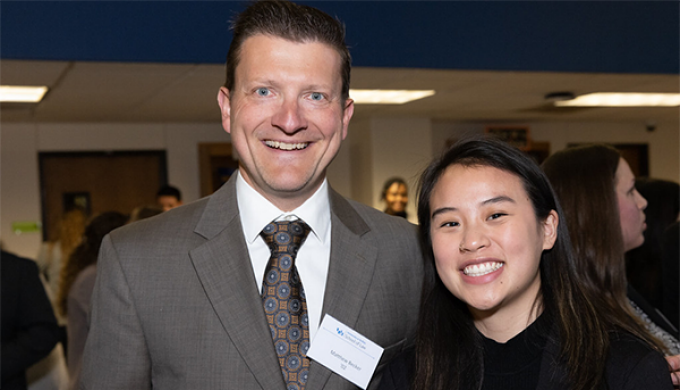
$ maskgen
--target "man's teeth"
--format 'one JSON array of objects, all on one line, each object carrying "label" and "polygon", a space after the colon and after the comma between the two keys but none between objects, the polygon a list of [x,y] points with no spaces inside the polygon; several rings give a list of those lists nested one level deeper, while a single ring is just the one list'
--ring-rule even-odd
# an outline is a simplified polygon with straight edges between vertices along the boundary
[{"label": "man's teeth", "polygon": [[488,262],[490,263],[485,263],[468,266],[462,271],[469,276],[482,276],[488,274],[497,270],[501,268],[504,263],[498,262]]},{"label": "man's teeth", "polygon": [[284,150],[298,150],[306,148],[308,145],[308,143],[288,143],[276,141],[265,141],[266,145],[272,148]]}]

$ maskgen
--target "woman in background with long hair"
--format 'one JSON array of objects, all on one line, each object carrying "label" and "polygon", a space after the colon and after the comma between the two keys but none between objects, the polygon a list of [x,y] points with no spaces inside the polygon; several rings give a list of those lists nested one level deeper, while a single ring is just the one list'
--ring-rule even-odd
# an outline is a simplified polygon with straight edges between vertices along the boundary
[{"label": "woman in background with long hair", "polygon": [[75,249],[62,268],[61,280],[58,298],[58,307],[62,315],[68,318],[67,325],[68,336],[67,363],[70,379],[70,389],[76,389],[78,385],[82,356],[88,332],[87,318],[90,308],[90,302],[96,274],[96,264],[103,237],[113,230],[127,223],[128,216],[117,212],[105,212],[91,220],[86,228],[80,245]]},{"label": "woman in background with long hair", "polygon": [[570,234],[576,254],[577,265],[585,288],[601,301],[601,314],[636,333],[669,354],[674,355],[680,354],[680,344],[672,335],[672,325],[662,317],[634,290],[627,283],[624,253],[641,245],[644,241],[646,200],[635,189],[635,178],[629,166],[616,149],[606,145],[596,144],[562,150],[549,157],[543,164],[543,168],[559,198],[566,216]]}]

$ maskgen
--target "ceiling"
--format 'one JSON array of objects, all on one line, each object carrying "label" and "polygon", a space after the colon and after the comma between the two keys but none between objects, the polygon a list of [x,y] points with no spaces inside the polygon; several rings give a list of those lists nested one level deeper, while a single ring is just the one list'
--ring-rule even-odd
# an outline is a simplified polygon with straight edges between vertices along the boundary
[{"label": "ceiling", "polygon": [[[680,108],[554,108],[543,99],[550,92],[568,91],[578,94],[593,92],[680,92],[680,77],[676,74],[634,74],[441,70],[355,67],[352,71],[352,89],[435,89],[435,96],[401,105],[357,105],[354,118],[374,116],[413,116],[430,117],[433,121],[487,122],[548,121],[586,121],[679,123]],[[207,64],[128,63],[114,62],[2,60],[0,64],[0,83],[7,85],[47,85],[50,89],[43,101],[37,104],[0,104],[0,119],[4,122],[218,122],[220,118],[216,100],[217,91],[224,81],[224,66]]]}]

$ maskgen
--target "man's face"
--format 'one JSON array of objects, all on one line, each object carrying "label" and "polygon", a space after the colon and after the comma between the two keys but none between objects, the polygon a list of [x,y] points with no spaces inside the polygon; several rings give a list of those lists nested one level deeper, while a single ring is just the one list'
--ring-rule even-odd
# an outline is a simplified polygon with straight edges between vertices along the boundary
[{"label": "man's face", "polygon": [[240,159],[240,173],[251,186],[282,210],[289,211],[299,206],[317,190],[323,181],[326,169],[339,150],[342,140],[346,137],[348,124],[353,112],[352,99],[342,100],[341,93],[340,55],[330,46],[319,42],[298,43],[266,35],[256,35],[247,39],[241,48],[240,61],[235,71],[234,90],[229,91],[222,87],[218,95],[218,101],[221,108],[223,127],[230,134]]},{"label": "man's face", "polygon": [[162,211],[167,211],[173,208],[177,207],[182,204],[181,203],[176,197],[169,195],[163,195],[158,197],[157,201],[159,206],[164,210]]}]

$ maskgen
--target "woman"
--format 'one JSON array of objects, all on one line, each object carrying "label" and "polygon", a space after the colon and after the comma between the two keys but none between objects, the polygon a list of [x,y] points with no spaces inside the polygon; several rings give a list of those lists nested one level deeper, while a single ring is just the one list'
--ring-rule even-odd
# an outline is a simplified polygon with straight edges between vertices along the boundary
[{"label": "woman", "polygon": [[605,145],[589,145],[562,150],[549,157],[543,164],[543,168],[560,200],[567,219],[570,234],[576,255],[578,268],[583,276],[585,287],[602,301],[603,314],[612,318],[618,318],[625,314],[619,321],[626,321],[641,334],[647,333],[646,338],[674,356],[680,353],[680,343],[668,332],[673,332],[673,326],[627,284],[624,253],[643,244],[646,225],[644,210],[648,203],[635,189],[635,178],[629,166],[616,149]]},{"label": "woman", "polygon": [[384,185],[381,195],[381,199],[386,203],[386,207],[384,211],[386,214],[408,218],[406,209],[408,201],[408,187],[406,183],[402,178],[394,177],[387,180]]},{"label": "woman", "polygon": [[106,212],[94,218],[86,227],[81,243],[73,252],[64,265],[62,270],[60,288],[58,298],[59,309],[62,315],[68,318],[67,328],[68,332],[67,364],[71,383],[69,388],[76,389],[78,385],[82,356],[88,332],[88,325],[87,318],[89,313],[90,301],[96,274],[96,263],[100,247],[104,236],[113,230],[125,224],[129,216],[116,212]]},{"label": "woman", "polygon": [[[644,243],[640,246],[626,252],[626,271],[629,285],[639,292],[652,306],[660,309],[677,330],[678,327],[678,303],[680,280],[679,260],[677,256],[671,257],[672,261],[664,262],[665,257],[663,243],[665,231],[677,221],[680,214],[680,184],[670,181],[651,178],[638,178],[635,185],[637,190],[649,202],[644,211],[646,227],[644,234]],[[678,337],[677,331],[673,336]]]},{"label": "woman", "polygon": [[634,330],[612,322],[600,315],[598,303],[581,285],[560,207],[544,174],[530,159],[517,150],[499,141],[473,139],[459,142],[440,159],[432,163],[421,177],[418,202],[421,239],[425,255],[433,267],[428,267],[424,282],[415,354],[403,356],[386,369],[381,385],[382,389],[418,389],[601,389],[672,389],[667,365],[660,353],[641,340]]},{"label": "woman", "polygon": [[[81,208],[74,208],[64,213],[59,221],[56,239],[46,242],[42,244],[37,259],[39,265],[49,284],[49,298],[54,301],[56,296],[58,295],[60,274],[63,264],[80,242],[86,225],[86,214]],[[57,311],[57,318],[61,326],[65,324],[66,319],[61,317]]]}]

